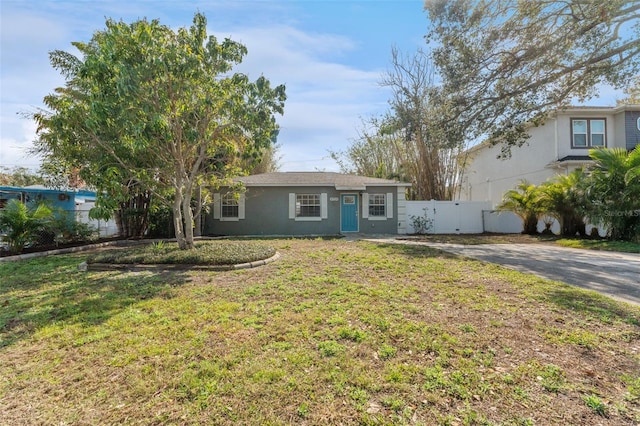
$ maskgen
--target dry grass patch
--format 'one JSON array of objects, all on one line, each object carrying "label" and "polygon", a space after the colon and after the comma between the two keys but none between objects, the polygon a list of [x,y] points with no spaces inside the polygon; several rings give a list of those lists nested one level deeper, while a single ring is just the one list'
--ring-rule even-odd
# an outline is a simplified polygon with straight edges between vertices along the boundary
[{"label": "dry grass patch", "polygon": [[426,247],[315,240],[269,240],[283,258],[264,267],[244,271],[162,273],[76,272],[80,256],[67,256],[1,265],[0,299],[3,309],[0,315],[0,409],[7,424],[361,424],[489,425],[570,424],[632,425],[640,422],[640,310],[595,294],[479,262],[458,258]]}]

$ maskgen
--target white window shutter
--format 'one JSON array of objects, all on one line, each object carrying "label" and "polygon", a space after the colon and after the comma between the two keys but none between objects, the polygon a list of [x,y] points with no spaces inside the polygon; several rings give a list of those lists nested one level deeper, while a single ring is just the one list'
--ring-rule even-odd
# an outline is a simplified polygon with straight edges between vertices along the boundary
[{"label": "white window shutter", "polygon": [[363,193],[362,196],[362,205],[363,203],[362,212],[362,217],[364,218],[368,218],[369,216],[369,194],[367,193]]},{"label": "white window shutter", "polygon": [[328,217],[328,200],[327,193],[321,193],[320,201],[321,215],[321,219],[327,219]]},{"label": "white window shutter", "polygon": [[289,219],[295,219],[296,207],[296,194],[294,193],[289,193]]},{"label": "white window shutter", "polygon": [[238,219],[240,220],[245,219],[245,194],[244,193],[240,194],[239,193],[238,206]]},{"label": "white window shutter", "polygon": [[392,218],[394,217],[393,212],[394,207],[393,204],[393,193],[387,193],[386,196],[386,217],[388,218]]},{"label": "white window shutter", "polygon": [[213,215],[214,219],[220,219],[221,217],[221,194],[219,193],[214,193],[213,196]]}]

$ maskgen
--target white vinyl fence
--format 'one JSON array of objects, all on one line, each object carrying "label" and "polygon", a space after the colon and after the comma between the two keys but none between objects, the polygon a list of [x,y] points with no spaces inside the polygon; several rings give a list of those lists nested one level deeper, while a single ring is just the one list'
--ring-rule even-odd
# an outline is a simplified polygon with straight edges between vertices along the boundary
[{"label": "white vinyl fence", "polygon": [[430,226],[426,233],[443,234],[463,234],[480,233],[484,232],[483,219],[483,210],[489,210],[490,206],[490,202],[462,201],[438,201],[432,200],[428,201],[406,201],[407,233],[412,234],[417,232],[414,225],[417,225],[417,220],[425,218]]},{"label": "white vinyl fence", "polygon": [[[511,212],[505,211],[501,212],[493,210],[483,210],[481,213],[483,218],[484,232],[495,233],[519,233],[523,231],[523,223],[521,218]],[[543,225],[541,229],[545,229]]]},{"label": "white vinyl fence", "polygon": [[112,219],[108,221],[89,219],[89,210],[94,207],[95,203],[87,201],[83,203],[78,203],[76,206],[75,215],[77,221],[91,225],[97,230],[101,238],[117,236],[118,232],[116,222]]},{"label": "white vinyl fence", "polygon": [[[464,201],[406,201],[406,234],[413,234],[421,232],[415,227],[421,224],[428,224],[427,234],[470,234],[487,232],[488,233],[520,233],[524,230],[522,220],[512,212],[491,210],[490,202]],[[594,227],[598,229],[600,237],[607,234],[606,229],[588,223],[586,229],[588,235]],[[551,229],[556,235],[560,232],[558,223],[554,220]],[[538,224],[538,231],[541,232],[546,228],[544,223],[541,219]]]}]

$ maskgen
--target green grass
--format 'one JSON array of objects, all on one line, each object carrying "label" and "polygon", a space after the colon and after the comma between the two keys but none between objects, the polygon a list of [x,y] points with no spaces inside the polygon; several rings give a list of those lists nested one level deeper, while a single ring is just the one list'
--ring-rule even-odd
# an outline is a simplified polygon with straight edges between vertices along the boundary
[{"label": "green grass", "polygon": [[595,250],[612,251],[634,253],[640,253],[640,244],[624,241],[603,240],[599,239],[594,240],[590,239],[558,239],[556,244],[566,247],[586,249]]},{"label": "green grass", "polygon": [[15,425],[42,424],[197,424],[425,425],[635,424],[640,422],[640,309],[595,294],[491,265],[452,256],[427,247],[332,240],[268,240],[282,258],[263,267],[239,271],[79,272],[77,266],[87,255],[68,255],[0,264],[0,422]]},{"label": "green grass", "polygon": [[540,243],[549,244],[555,244],[566,247],[595,250],[611,251],[635,253],[640,253],[640,244],[624,241],[616,241],[604,239],[596,239],[564,238],[554,235],[544,235],[502,234],[461,234],[459,235],[449,234],[443,235],[429,235],[406,237],[409,239],[414,239],[437,243],[445,243],[469,245],[490,244],[511,244],[515,243],[524,244],[536,244]]},{"label": "green grass", "polygon": [[138,264],[182,264],[205,265],[229,265],[246,263],[269,258],[275,254],[275,249],[270,245],[253,241],[239,241],[217,240],[215,241],[200,241],[195,243],[195,247],[190,250],[180,250],[176,243],[167,243],[161,242],[144,245],[137,245],[127,248],[114,248],[97,253],[88,257],[87,263]]}]

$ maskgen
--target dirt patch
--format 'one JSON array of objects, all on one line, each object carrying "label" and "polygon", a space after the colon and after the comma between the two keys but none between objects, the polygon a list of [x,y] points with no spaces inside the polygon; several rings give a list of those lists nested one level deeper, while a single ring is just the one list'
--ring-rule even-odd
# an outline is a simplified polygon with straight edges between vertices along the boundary
[{"label": "dirt patch", "polygon": [[512,243],[529,244],[551,244],[560,238],[552,235],[535,235],[535,236],[523,234],[505,234],[485,233],[483,234],[448,234],[426,235],[414,235],[398,238],[416,241],[472,245],[481,244],[508,244]]}]

